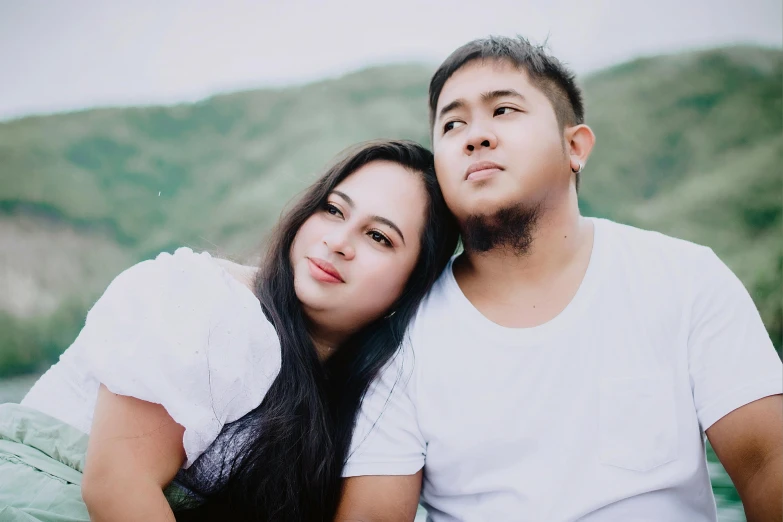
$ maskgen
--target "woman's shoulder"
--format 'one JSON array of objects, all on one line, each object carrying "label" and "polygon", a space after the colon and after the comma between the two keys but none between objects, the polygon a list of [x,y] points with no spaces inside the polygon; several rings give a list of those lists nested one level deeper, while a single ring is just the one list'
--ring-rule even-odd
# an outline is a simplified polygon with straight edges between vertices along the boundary
[{"label": "woman's shoulder", "polygon": [[164,253],[130,267],[114,280],[89,313],[85,326],[75,342],[92,376],[114,393],[163,405],[174,420],[186,428],[183,440],[190,465],[216,437],[223,425],[238,419],[260,403],[279,372],[281,365],[280,343],[274,328],[267,319],[258,300],[245,284],[207,253],[197,253],[182,247],[172,254]]},{"label": "woman's shoulder", "polygon": [[223,310],[237,308],[257,308],[259,303],[252,291],[253,275],[249,267],[245,267],[214,258],[207,252],[198,253],[183,246],[172,253],[162,252],[152,259],[139,262],[119,274],[109,285],[97,304],[114,309],[118,307],[141,311],[145,311],[145,305],[154,307],[161,312],[179,312],[186,313],[216,311],[216,303]]},{"label": "woman's shoulder", "polygon": [[197,253],[187,248],[179,248],[173,254],[161,253],[153,259],[133,265],[114,279],[89,312],[77,345],[89,345],[107,355],[117,355],[120,345],[125,345],[136,354],[147,352],[161,352],[172,356],[178,353],[191,359],[201,357],[205,352],[199,348],[209,346],[209,350],[237,356],[244,352],[263,349],[279,355],[279,342],[273,326],[266,317],[259,301],[250,288],[207,253]]},{"label": "woman's shoulder", "polygon": [[254,284],[258,268],[253,266],[243,265],[226,259],[218,258],[213,258],[214,262],[224,269],[227,273],[252,292],[254,291]]}]

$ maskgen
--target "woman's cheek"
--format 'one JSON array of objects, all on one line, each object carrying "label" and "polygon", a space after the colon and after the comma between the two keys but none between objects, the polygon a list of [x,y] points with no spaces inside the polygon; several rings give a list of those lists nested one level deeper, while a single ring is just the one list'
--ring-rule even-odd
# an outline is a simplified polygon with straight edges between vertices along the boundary
[{"label": "woman's cheek", "polygon": [[382,290],[384,296],[387,300],[389,305],[395,301],[399,297],[410,274],[403,262],[396,259],[392,262],[387,262],[383,268],[383,272],[378,275],[378,280],[383,282],[378,287],[379,294]]},{"label": "woman's cheek", "polygon": [[362,265],[359,286],[365,302],[370,305],[383,298],[385,280],[388,275],[386,273],[388,269],[387,265],[382,258],[373,254],[365,256],[365,261]]}]

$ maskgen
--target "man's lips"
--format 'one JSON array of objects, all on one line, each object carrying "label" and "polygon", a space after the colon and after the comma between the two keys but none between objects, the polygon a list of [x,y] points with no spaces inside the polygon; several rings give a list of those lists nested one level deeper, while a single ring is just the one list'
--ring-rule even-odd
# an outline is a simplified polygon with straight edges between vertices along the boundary
[{"label": "man's lips", "polygon": [[344,280],[338,270],[330,263],[322,259],[313,257],[309,257],[308,260],[311,274],[316,280],[329,283],[344,283]]},{"label": "man's lips", "polygon": [[470,165],[466,171],[465,176],[465,180],[475,181],[483,179],[503,170],[501,166],[492,162],[482,161]]}]

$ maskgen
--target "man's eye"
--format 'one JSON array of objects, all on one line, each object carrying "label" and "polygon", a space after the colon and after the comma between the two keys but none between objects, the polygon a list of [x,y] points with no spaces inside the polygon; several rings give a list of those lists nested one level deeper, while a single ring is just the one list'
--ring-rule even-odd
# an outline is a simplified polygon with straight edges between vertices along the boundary
[{"label": "man's eye", "polygon": [[444,134],[457,127],[464,125],[464,122],[456,121],[450,121],[452,122],[447,122],[444,126],[443,130]]},{"label": "man's eye", "polygon": [[508,114],[512,112],[516,112],[516,109],[509,107],[500,107],[495,110],[494,114],[495,116],[500,115]]}]

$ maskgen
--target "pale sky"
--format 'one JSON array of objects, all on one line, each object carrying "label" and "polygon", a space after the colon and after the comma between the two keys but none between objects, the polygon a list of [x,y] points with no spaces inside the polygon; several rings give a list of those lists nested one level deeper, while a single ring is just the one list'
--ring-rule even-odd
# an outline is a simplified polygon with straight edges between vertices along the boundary
[{"label": "pale sky", "polygon": [[539,43],[547,38],[552,52],[581,74],[638,56],[735,43],[756,43],[781,48],[783,44],[783,6],[780,0],[479,0],[429,1],[402,0],[256,1],[188,1],[146,0],[122,1],[0,0],[0,119],[100,106],[164,104],[196,100],[225,91],[299,83],[342,74],[365,66],[412,60],[436,65],[461,43],[490,34],[524,35]]}]

